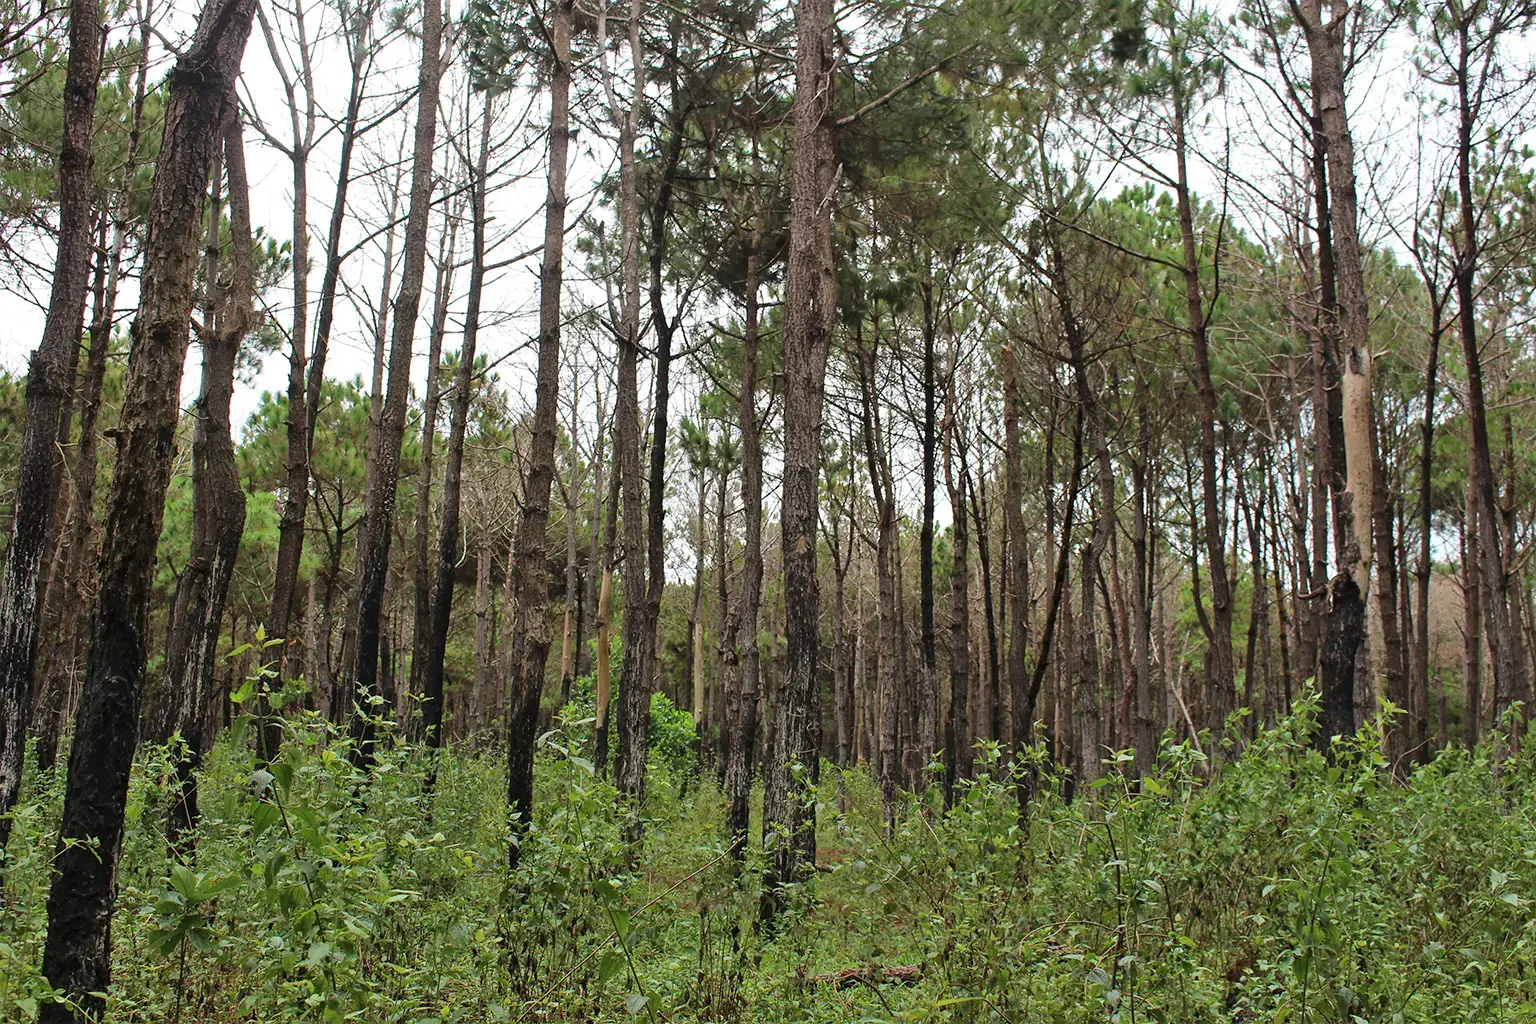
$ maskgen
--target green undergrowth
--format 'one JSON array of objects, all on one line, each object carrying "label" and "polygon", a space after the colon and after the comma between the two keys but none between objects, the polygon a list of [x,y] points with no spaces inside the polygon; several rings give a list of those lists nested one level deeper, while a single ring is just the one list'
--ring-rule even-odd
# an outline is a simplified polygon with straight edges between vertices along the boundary
[{"label": "green undergrowth", "polygon": [[[491,752],[456,748],[433,763],[422,749],[382,742],[372,771],[354,768],[346,741],[314,718],[291,719],[281,759],[264,771],[250,757],[248,728],[229,730],[205,763],[195,864],[172,867],[162,828],[172,762],[166,751],[145,753],[133,779],[116,917],[110,1019],[117,1022],[748,1021],[1272,1022],[1519,1021],[1536,1019],[1532,901],[1536,896],[1532,771],[1523,754],[1494,770],[1489,749],[1448,751],[1400,785],[1385,772],[1368,734],[1327,760],[1310,747],[1316,708],[1308,703],[1215,771],[1192,746],[1165,745],[1155,777],[1133,788],[1113,764],[1088,798],[1064,805],[1050,775],[1024,826],[995,750],[981,747],[976,779],[946,814],[936,792],[908,798],[888,833],[878,788],[863,769],[821,772],[817,873],[792,891],[772,937],[755,929],[761,849],[736,873],[722,847],[723,803],[711,772],[695,777],[673,754],[652,761],[643,850],[625,848],[626,823],[612,786],[595,775],[583,719],[543,737],[537,771],[538,820],[513,874],[507,868],[503,762]],[[0,1018],[21,1019],[49,994],[38,973],[61,781],[30,778],[8,854],[0,935]]]}]

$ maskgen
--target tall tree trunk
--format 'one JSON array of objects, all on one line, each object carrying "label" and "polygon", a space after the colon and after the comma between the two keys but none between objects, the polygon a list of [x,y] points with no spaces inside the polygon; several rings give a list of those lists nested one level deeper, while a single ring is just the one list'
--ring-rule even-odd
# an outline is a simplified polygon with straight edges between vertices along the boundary
[{"label": "tall tree trunk", "polygon": [[[246,499],[236,461],[230,418],[235,371],[242,340],[255,324],[249,191],[244,158],[243,127],[237,111],[232,111],[224,133],[224,152],[228,178],[232,266],[228,284],[221,286],[216,317],[203,325],[202,391],[198,400],[193,453],[194,510],[191,558],[180,582],[168,636],[165,689],[174,710],[170,726],[185,742],[185,753],[177,762],[178,787],[172,799],[167,828],[173,845],[189,853],[188,835],[198,822],[197,772],[210,743],[204,729],[218,655],[221,621],[246,521]],[[204,288],[215,290],[216,259],[209,259]],[[219,203],[211,204],[212,235],[217,241]]]},{"label": "tall tree trunk", "polygon": [[63,130],[58,162],[59,221],[54,275],[42,337],[29,362],[26,389],[26,415],[22,430],[10,539],[0,581],[0,849],[7,842],[12,824],[9,815],[19,793],[31,707],[39,622],[46,580],[43,563],[49,551],[63,469],[57,442],[59,431],[70,429],[70,407],[91,264],[93,121],[100,64],[101,9],[98,0],[71,0],[69,24],[69,52],[63,94]]},{"label": "tall tree trunk", "polygon": [[377,461],[365,502],[365,521],[357,542],[354,612],[357,622],[357,640],[350,667],[354,703],[351,730],[360,764],[371,761],[378,710],[372,702],[385,695],[381,677],[381,623],[386,610],[384,601],[394,529],[400,453],[410,389],[410,363],[423,282],[433,186],[433,164],[441,70],[442,0],[425,0],[421,26],[421,61],[418,79],[409,204],[407,215],[400,287],[394,301],[388,368],[388,384],[378,425]]},{"label": "tall tree trunk", "polygon": [[651,695],[651,655],[656,631],[646,621],[646,526],[640,458],[641,432],[638,386],[640,323],[639,207],[635,150],[639,107],[644,97],[644,60],[641,43],[642,0],[631,0],[629,46],[635,81],[627,110],[620,111],[610,95],[610,106],[619,124],[620,177],[621,267],[617,421],[615,445],[618,475],[622,488],[623,554],[621,580],[625,599],[617,719],[619,742],[615,766],[615,779],[619,793],[636,798],[643,793]]},{"label": "tall tree trunk", "polygon": [[39,1013],[43,1022],[89,1021],[101,1017],[110,977],[110,922],[148,647],[148,614],[154,562],[174,450],[180,376],[189,338],[203,192],[223,125],[233,103],[235,82],[250,27],[254,0],[213,0],[202,10],[194,36],[169,77],[162,142],[149,209],[149,232],[119,433],[119,453],[106,529],[86,676],[72,745],[48,913],[42,974],[74,1004],[47,1002]]},{"label": "tall tree trunk", "polygon": [[1149,420],[1146,404],[1142,403],[1138,411],[1138,433],[1137,456],[1132,462],[1133,496],[1132,538],[1134,583],[1133,596],[1135,685],[1133,745],[1135,749],[1134,770],[1138,778],[1148,777],[1156,767],[1157,747],[1155,695],[1152,683],[1151,641],[1151,597],[1153,589],[1148,551],[1149,543],[1149,509],[1148,478],[1151,447]]},{"label": "tall tree trunk", "polygon": [[[1015,782],[1023,794],[1026,752],[1032,741],[1034,703],[1028,699],[1028,617],[1029,587],[1024,547],[1022,440],[1020,430],[1021,402],[1019,374],[1016,355],[1011,346],[1005,346],[1002,353],[1005,484],[1004,508],[1005,532],[1013,550],[1007,581],[1007,618],[1009,626],[1007,654],[1007,675],[1012,715],[1010,736]],[[1021,795],[1020,804],[1027,802],[1028,797]]]},{"label": "tall tree trunk", "polygon": [[[998,634],[993,594],[994,588],[991,564],[990,516],[985,499],[984,483],[978,490],[967,471],[965,483],[970,501],[970,511],[977,535],[977,550],[981,568],[981,579],[987,642],[986,649],[985,701],[980,702],[987,727],[979,732],[999,744],[1003,742],[1002,694]],[[985,479],[985,465],[984,460],[977,477]]]},{"label": "tall tree trunk", "polygon": [[1465,691],[1463,717],[1463,738],[1468,749],[1475,747],[1482,737],[1483,671],[1483,653],[1484,629],[1482,573],[1481,563],[1484,556],[1478,539],[1478,502],[1475,488],[1468,488],[1461,528],[1464,610],[1463,620]]},{"label": "tall tree trunk", "polygon": [[[818,780],[821,721],[819,676],[819,597],[816,566],[822,418],[827,352],[837,304],[837,285],[831,233],[832,209],[835,197],[834,121],[831,114],[836,58],[831,0],[800,0],[795,9],[797,41],[793,157],[790,186],[790,245],[784,294],[785,314],[782,342],[784,386],[784,437],[781,526],[786,622],[786,669],[782,703],[776,713],[780,727],[779,762],[768,765],[764,810],[765,835],[783,827],[787,832],[765,869],[761,917],[771,927],[780,903],[779,885],[799,881],[815,868],[816,843],[813,789]],[[789,769],[795,762],[803,767],[798,773]]]},{"label": "tall tree trunk", "polygon": [[[478,538],[476,559],[475,618],[475,653],[473,691],[463,705],[471,717],[489,689],[494,668],[491,642],[493,549],[487,538]],[[479,723],[461,722],[457,724],[461,735],[473,736],[472,726]]]},{"label": "tall tree trunk", "polygon": [[[292,8],[300,56],[297,84],[284,63],[284,51],[275,37],[264,10],[258,5],[257,17],[272,63],[278,72],[290,118],[291,142],[277,147],[288,157],[291,167],[293,194],[291,242],[292,315],[289,352],[286,493],[279,529],[278,571],[274,580],[273,605],[268,609],[268,639],[286,641],[298,571],[297,545],[301,547],[308,486],[310,420],[315,413],[305,399],[309,297],[308,160],[314,143],[316,118],[313,75],[303,5]],[[288,646],[286,642],[274,649],[278,678],[286,677]],[[275,755],[276,731],[268,729],[262,732],[268,758]],[[300,83],[306,93],[302,111],[296,92]],[[276,600],[284,601],[278,612]]]},{"label": "tall tree trunk", "polygon": [[[594,479],[589,528],[587,567],[583,580],[583,591],[581,603],[582,617],[577,634],[582,638],[596,635],[597,607],[599,601],[600,579],[604,570],[600,568],[604,537],[601,526],[608,485],[605,474],[606,466],[606,432],[609,428],[604,392],[599,388],[596,398],[596,428],[592,463]],[[585,641],[577,644],[576,661],[576,675],[589,675],[592,671],[592,652]]]},{"label": "tall tree trunk", "polygon": [[[560,686],[557,713],[568,704],[575,677],[581,618],[580,591],[581,583],[578,568],[576,525],[576,513],[583,474],[579,467],[578,425],[576,403],[573,398],[569,428],[567,480],[563,489],[564,503],[563,515],[566,540],[566,554],[564,572],[564,604],[560,674]],[[580,388],[580,379],[573,379],[573,386]]]},{"label": "tall tree trunk", "polygon": [[763,457],[756,401],[759,361],[759,321],[758,298],[763,220],[761,207],[755,207],[746,265],[742,379],[738,391],[738,424],[742,440],[741,485],[743,524],[743,566],[738,585],[726,618],[722,683],[726,701],[726,766],[725,775],[727,840],[736,869],[744,859],[750,819],[750,796],[758,722],[760,663],[758,637],[762,574],[762,489]]},{"label": "tall tree trunk", "polygon": [[621,475],[616,461],[606,497],[601,554],[601,579],[596,608],[596,639],[594,757],[597,773],[606,776],[609,747],[609,731],[612,678],[611,622],[615,551],[617,546],[618,508],[621,489]]},{"label": "tall tree trunk", "polygon": [[950,698],[944,736],[945,762],[945,807],[954,806],[957,781],[971,777],[973,765],[972,739],[969,726],[971,648],[970,641],[968,534],[965,507],[964,442],[957,416],[954,388],[952,383],[948,391],[945,439],[945,475],[952,517],[952,550],[950,614]]},{"label": "tall tree trunk", "polygon": [[1186,99],[1178,82],[1174,88],[1174,132],[1178,182],[1176,193],[1184,269],[1185,296],[1195,364],[1200,423],[1202,518],[1211,596],[1211,634],[1206,656],[1206,687],[1212,698],[1207,713],[1209,726],[1218,734],[1225,728],[1226,716],[1235,708],[1235,665],[1232,641],[1233,601],[1227,570],[1216,434],[1217,402],[1210,360],[1209,339],[1201,275],[1201,267],[1187,167],[1187,145],[1185,135]]},{"label": "tall tree trunk", "polygon": [[705,632],[703,618],[703,601],[705,574],[705,553],[706,549],[705,518],[707,509],[706,466],[700,465],[698,469],[698,494],[695,524],[696,560],[689,623],[691,693],[690,706],[695,726],[695,772],[702,773],[705,750],[706,710]]},{"label": "tall tree trunk", "polygon": [[932,254],[930,250],[925,279],[919,289],[922,309],[923,393],[923,416],[921,437],[923,516],[919,541],[922,676],[918,703],[919,721],[916,782],[921,786],[924,768],[939,751],[939,687],[937,674],[934,602],[933,559],[937,438],[935,341],[937,328],[932,275]]},{"label": "tall tree trunk", "polygon": [[1385,461],[1378,450],[1373,485],[1375,493],[1381,496],[1374,513],[1374,540],[1377,608],[1381,630],[1385,696],[1402,712],[1386,726],[1386,754],[1392,771],[1401,774],[1405,768],[1404,762],[1410,748],[1408,712],[1409,702],[1408,684],[1398,614],[1397,540],[1392,529],[1396,513],[1394,491],[1387,486]]},{"label": "tall tree trunk", "polygon": [[1466,17],[1457,23],[1459,62],[1456,75],[1458,113],[1457,136],[1457,188],[1459,204],[1459,243],[1454,275],[1459,331],[1467,381],[1466,404],[1471,436],[1471,489],[1476,492],[1476,529],[1482,578],[1484,613],[1488,620],[1487,636],[1494,678],[1492,725],[1496,729],[1509,706],[1524,693],[1526,668],[1520,647],[1515,616],[1511,615],[1511,558],[1501,535],[1489,436],[1482,359],[1478,341],[1477,310],[1478,272],[1481,261],[1481,241],[1478,236],[1479,220],[1472,168],[1481,95],[1473,98],[1470,68],[1473,46]]},{"label": "tall tree trunk", "polygon": [[[485,269],[486,183],[493,98],[487,95],[482,116],[479,151],[471,183],[471,267],[462,345],[455,377],[443,490],[441,520],[433,577],[429,638],[422,680],[422,715],[424,739],[430,748],[442,746],[444,667],[454,593],[453,583],[461,531],[463,455],[474,386],[474,371]],[[490,560],[488,547],[482,546],[478,557],[476,595],[476,691],[480,691],[489,660],[487,654]]]},{"label": "tall tree trunk", "polygon": [[899,784],[899,700],[900,650],[903,640],[899,619],[899,588],[895,572],[900,549],[897,517],[887,449],[879,413],[876,350],[861,345],[856,353],[861,399],[861,420],[867,467],[877,515],[876,565],[879,638],[877,669],[878,704],[876,749],[877,755],[876,777],[881,789],[888,831],[893,827],[896,797]]},{"label": "tall tree trunk", "polygon": [[[279,534],[272,593],[264,624],[268,638],[286,638],[302,554],[309,495],[312,452],[342,259],[341,245],[353,154],[358,134],[363,91],[366,37],[373,8],[370,3],[354,15],[354,24],[347,29],[352,57],[348,101],[342,126],[336,184],[328,230],[326,258],[318,303],[315,344],[306,366],[304,328],[299,311],[307,309],[307,270],[300,271],[295,250],[295,299],[304,291],[304,303],[296,305],[288,390],[289,412],[284,500],[278,528]],[[296,193],[299,176],[308,174],[301,162],[295,160]],[[295,222],[308,219],[302,207],[295,202]],[[267,735],[267,757],[276,755]],[[386,256],[386,269],[393,261]]]},{"label": "tall tree trunk", "polygon": [[[441,399],[440,370],[451,296],[459,217],[456,212],[450,212],[446,240],[439,251],[433,318],[429,336],[427,381],[423,402],[420,465],[417,486],[413,544],[413,589],[414,605],[409,694],[422,696],[420,735],[425,736],[425,687],[433,645],[434,586],[438,578],[437,559],[431,556],[431,500],[437,424]],[[438,727],[441,722],[442,696],[439,678],[437,700]],[[410,731],[414,738],[418,733],[414,724]],[[456,555],[457,537],[450,558]]]},{"label": "tall tree trunk", "polygon": [[1430,349],[1425,370],[1423,419],[1420,428],[1419,489],[1417,514],[1419,531],[1417,564],[1414,572],[1417,603],[1412,685],[1415,711],[1410,743],[1421,763],[1428,763],[1430,752],[1429,736],[1430,620],[1430,589],[1433,573],[1431,546],[1432,534],[1434,447],[1437,379],[1441,340],[1444,328],[1442,321],[1443,305],[1431,294],[1432,328],[1430,334]]},{"label": "tall tree trunk", "polygon": [[1369,346],[1369,314],[1358,225],[1353,142],[1348,123],[1344,87],[1344,40],[1350,7],[1341,3],[1331,18],[1324,18],[1321,0],[1305,0],[1298,11],[1311,58],[1312,87],[1326,156],[1328,195],[1327,217],[1336,276],[1341,347],[1341,420],[1344,455],[1344,498],[1335,504],[1336,535],[1340,544],[1336,575],[1330,587],[1333,601],[1322,654],[1323,743],[1332,735],[1353,735],[1356,728],[1353,690],[1356,656],[1364,634],[1364,603],[1368,595],[1373,539],[1372,367]]},{"label": "tall tree trunk", "polygon": [[551,638],[548,611],[547,527],[555,456],[556,424],[559,396],[559,362],[564,233],[567,202],[566,185],[570,130],[569,105],[573,0],[557,0],[552,27],[552,61],[548,169],[543,258],[540,277],[539,345],[532,435],[522,505],[509,572],[513,602],[505,656],[512,685],[507,703],[508,802],[512,817],[512,838],[509,844],[509,865],[515,869],[520,859],[521,840],[533,818],[533,762],[539,702]]},{"label": "tall tree trunk", "polygon": [[[671,346],[677,323],[667,317],[663,304],[663,270],[667,249],[667,230],[672,194],[683,143],[683,113],[680,107],[673,114],[670,139],[650,213],[649,296],[651,327],[656,349],[646,520],[646,580],[643,605],[632,600],[626,584],[626,636],[632,627],[641,644],[625,646],[623,663],[621,741],[617,768],[620,793],[637,803],[644,800],[649,739],[650,702],[657,675],[660,608],[665,585],[665,468],[670,390]],[[673,83],[674,105],[682,104],[680,90]],[[640,835],[638,817],[629,836],[636,840]]]}]

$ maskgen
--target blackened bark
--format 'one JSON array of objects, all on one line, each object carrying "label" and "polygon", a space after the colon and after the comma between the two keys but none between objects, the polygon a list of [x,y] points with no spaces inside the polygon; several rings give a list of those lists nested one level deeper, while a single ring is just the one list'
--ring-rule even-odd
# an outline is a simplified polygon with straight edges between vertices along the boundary
[{"label": "blackened bark", "polygon": [[1149,559],[1149,511],[1148,477],[1151,448],[1150,426],[1147,410],[1144,403],[1138,411],[1138,436],[1137,455],[1132,464],[1133,494],[1133,512],[1132,535],[1134,586],[1132,595],[1135,680],[1133,742],[1135,750],[1134,770],[1137,778],[1149,777],[1155,767],[1157,754],[1156,711],[1152,682],[1151,629],[1152,584]]},{"label": "blackened bark", "polygon": [[816,566],[822,419],[826,362],[837,299],[836,270],[831,237],[832,206],[835,197],[834,122],[830,112],[836,54],[831,0],[801,0],[796,7],[796,90],[793,108],[794,136],[790,192],[790,247],[787,270],[783,342],[784,406],[784,451],[781,516],[786,622],[786,666],[782,703],[777,710],[779,763],[768,765],[764,812],[765,834],[786,830],[765,870],[760,917],[770,928],[780,903],[779,885],[799,881],[815,868],[816,843],[813,789],[818,780],[821,721],[819,676],[819,597]]},{"label": "blackened bark", "polygon": [[149,232],[119,435],[119,451],[101,559],[100,582],[86,672],[70,758],[54,877],[50,892],[42,974],[75,1004],[47,1003],[39,1013],[43,1022],[88,1021],[100,1018],[110,978],[110,923],[148,643],[148,613],[155,555],[174,450],[180,376],[189,338],[203,190],[231,101],[252,17],[253,0],[214,0],[203,8],[193,39],[170,74],[163,135],[149,211]]},{"label": "blackened bark", "polygon": [[357,639],[350,667],[354,705],[351,727],[358,763],[371,762],[374,739],[374,721],[388,706],[375,707],[372,702],[388,695],[380,675],[381,651],[382,621],[386,611],[384,600],[394,528],[400,453],[409,398],[411,356],[422,290],[433,186],[433,164],[441,67],[442,0],[425,0],[421,28],[421,64],[419,72],[410,187],[400,287],[395,299],[389,352],[387,389],[378,425],[377,459],[365,503],[365,525],[358,537],[354,599]]},{"label": "blackened bark", "polygon": [[727,727],[725,784],[727,807],[726,830],[731,856],[738,867],[744,856],[750,817],[750,796],[758,722],[760,659],[758,644],[758,618],[763,570],[762,555],[762,445],[756,408],[759,362],[759,319],[758,298],[762,234],[761,210],[755,213],[746,267],[742,382],[738,394],[738,421],[742,442],[743,567],[737,589],[726,618],[722,683],[725,690]]},{"label": "blackened bark", "polygon": [[[1026,751],[1032,741],[1034,706],[1028,695],[1028,613],[1029,589],[1024,548],[1022,440],[1020,435],[1021,395],[1016,354],[1010,345],[1002,351],[1005,485],[1004,507],[1005,527],[1014,555],[1009,567],[1007,616],[1009,628],[1006,662],[1007,682],[1013,712],[1009,735],[1016,779],[1022,791]],[[1021,806],[1029,799],[1021,795]]]},{"label": "blackened bark", "polygon": [[945,807],[954,806],[957,781],[971,777],[973,762],[972,740],[969,725],[971,647],[970,642],[968,535],[965,502],[964,440],[960,436],[953,384],[950,386],[945,436],[945,476],[952,516],[952,547],[949,662],[950,668],[950,698],[944,737],[945,761]]},{"label": "blackened bark", "polygon": [[505,656],[511,687],[507,704],[508,802],[513,821],[508,864],[515,869],[520,859],[522,837],[533,820],[533,762],[539,703],[551,637],[548,610],[547,527],[555,456],[556,424],[559,396],[560,305],[563,276],[563,240],[567,202],[566,185],[570,124],[572,0],[558,0],[552,24],[551,112],[543,258],[540,277],[539,345],[533,426],[521,512],[509,572],[512,600]]},{"label": "blackened bark", "polygon": [[[662,269],[666,258],[671,199],[682,149],[684,112],[680,106],[674,111],[669,141],[656,194],[650,207],[649,296],[651,331],[656,347],[654,392],[648,472],[646,522],[646,580],[643,604],[632,599],[626,582],[626,638],[631,634],[631,620],[639,645],[625,645],[623,666],[621,736],[617,774],[620,792],[630,800],[643,801],[645,793],[651,698],[657,675],[657,628],[665,582],[665,468],[670,390],[671,345],[676,326],[664,310]],[[640,837],[638,817],[629,833],[631,840]],[[674,104],[683,103],[674,82]]]},{"label": "blackened bark", "polygon": [[1322,696],[1320,746],[1326,751],[1333,737],[1351,737],[1355,732],[1354,678],[1356,653],[1364,635],[1365,601],[1351,573],[1342,572],[1336,575],[1331,585],[1332,611],[1327,623],[1319,650]]},{"label": "blackened bark", "polygon": [[1495,489],[1481,352],[1478,344],[1477,303],[1481,249],[1477,203],[1472,166],[1487,73],[1473,81],[1477,73],[1471,66],[1478,41],[1471,38],[1472,13],[1457,19],[1457,178],[1459,209],[1459,242],[1454,277],[1460,339],[1467,381],[1466,405],[1471,435],[1471,489],[1476,491],[1477,518],[1475,523],[1482,575],[1484,613],[1488,620],[1487,638],[1494,678],[1492,725],[1497,729],[1508,707],[1525,692],[1526,665],[1520,651],[1517,618],[1511,611],[1511,552],[1507,551],[1499,524],[1499,505]]},{"label": "blackened bark", "polygon": [[93,120],[100,67],[101,10],[98,0],[72,0],[69,23],[69,56],[63,92],[63,131],[58,163],[59,220],[54,275],[42,337],[29,362],[26,389],[26,417],[23,425],[9,545],[0,579],[0,849],[7,843],[11,827],[10,813],[19,793],[31,707],[39,623],[46,579],[44,566],[62,478],[62,462],[57,440],[60,428],[70,429],[68,414],[91,265],[92,223],[92,154]]},{"label": "blackened bark", "polygon": [[[228,182],[232,263],[228,284],[220,286],[219,307],[212,323],[204,324],[202,379],[193,447],[194,501],[192,551],[180,583],[169,633],[165,681],[167,700],[174,711],[170,725],[182,738],[186,750],[177,763],[178,783],[167,819],[172,845],[185,855],[190,851],[189,835],[198,822],[197,771],[208,748],[207,713],[216,666],[221,622],[246,519],[246,500],[237,465],[230,420],[235,371],[242,340],[254,325],[251,221],[241,122],[234,110],[223,135]],[[211,221],[217,231],[218,203],[214,203]],[[205,288],[216,288],[212,275],[205,278]]]},{"label": "blackened bark", "polygon": [[639,105],[643,102],[645,69],[639,24],[643,0],[631,0],[629,48],[635,79],[628,109],[621,112],[610,97],[613,116],[619,123],[620,174],[618,211],[621,224],[620,311],[615,456],[622,494],[623,550],[621,572],[624,606],[617,719],[619,742],[615,765],[615,779],[619,793],[636,797],[644,791],[645,751],[651,703],[651,652],[655,643],[655,630],[645,628],[646,588],[646,526],[640,456],[641,432],[638,386],[640,326],[639,207],[635,150]]},{"label": "blackened bark", "polygon": [[[977,551],[980,563],[984,613],[987,639],[986,662],[986,699],[978,717],[984,716],[987,728],[982,732],[997,744],[1003,742],[1001,703],[1001,677],[998,634],[993,593],[994,588],[991,564],[990,519],[983,487],[977,487],[966,470],[965,488],[969,498],[970,512],[977,535]],[[984,461],[979,475],[984,479],[985,467]]]},{"label": "blackened bark", "polygon": [[856,356],[861,399],[861,421],[867,468],[877,516],[876,565],[878,598],[877,609],[880,642],[877,669],[878,703],[875,777],[881,788],[887,828],[892,828],[899,777],[899,714],[898,681],[903,640],[899,619],[899,590],[895,570],[900,551],[897,515],[887,447],[879,413],[877,376],[877,353],[873,347],[864,348],[861,337]]},{"label": "blackened bark", "polygon": [[939,745],[939,693],[934,616],[934,593],[933,562],[937,437],[935,341],[937,328],[932,275],[932,256],[930,252],[928,274],[920,288],[922,311],[923,383],[924,401],[921,442],[923,517],[919,540],[920,580],[920,636],[922,667],[918,705],[919,719],[917,762],[917,781],[921,784],[924,769],[937,753]]},{"label": "blackened bark", "polygon": [[[1325,636],[1320,656],[1324,709],[1325,741],[1345,704],[1353,711],[1353,659],[1364,631],[1354,623],[1369,589],[1373,542],[1373,482],[1374,470],[1371,355],[1369,348],[1369,312],[1364,277],[1362,245],[1359,236],[1353,141],[1348,124],[1344,85],[1344,45],[1349,7],[1325,18],[1320,0],[1306,0],[1294,8],[1307,42],[1311,63],[1311,82],[1317,116],[1315,128],[1325,150],[1328,208],[1319,221],[1327,220],[1337,285],[1341,382],[1340,391],[1344,492],[1334,503],[1337,575],[1330,587],[1334,600]],[[1337,645],[1355,642],[1356,650],[1344,650]],[[1354,724],[1340,734],[1353,735]],[[1348,586],[1338,576],[1351,576]],[[1352,662],[1346,673],[1344,661]]]}]

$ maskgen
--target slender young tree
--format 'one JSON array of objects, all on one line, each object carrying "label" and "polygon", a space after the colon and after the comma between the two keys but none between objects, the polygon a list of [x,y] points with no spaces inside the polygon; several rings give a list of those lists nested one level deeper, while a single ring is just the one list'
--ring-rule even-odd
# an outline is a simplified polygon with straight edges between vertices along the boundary
[{"label": "slender young tree", "polygon": [[494,94],[488,91],[484,98],[478,152],[471,174],[471,260],[463,338],[453,389],[440,525],[432,591],[432,610],[422,692],[423,735],[430,748],[442,746],[444,668],[454,592],[453,582],[460,540],[464,450],[473,388],[486,260],[486,195]]}]

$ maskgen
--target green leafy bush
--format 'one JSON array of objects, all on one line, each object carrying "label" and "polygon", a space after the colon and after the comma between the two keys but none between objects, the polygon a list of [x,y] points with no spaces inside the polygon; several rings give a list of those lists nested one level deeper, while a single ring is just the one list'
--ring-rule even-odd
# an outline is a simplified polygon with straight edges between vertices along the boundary
[{"label": "green leafy bush", "polygon": [[[981,745],[976,773],[947,812],[934,792],[907,796],[888,832],[879,790],[864,769],[822,768],[816,874],[795,892],[772,942],[754,931],[762,854],[755,842],[741,871],[724,856],[722,801],[708,774],[691,779],[691,719],[659,701],[644,847],[629,846],[618,797],[585,755],[591,724],[577,709],[540,741],[536,825],[523,837],[519,869],[508,874],[504,761],[465,749],[432,754],[383,734],[372,769],[355,767],[347,738],[311,714],[288,717],[282,757],[261,769],[251,755],[250,722],[239,720],[204,761],[195,864],[171,861],[162,824],[174,775],[165,750],[145,750],[133,777],[114,938],[110,1021],[398,1022],[603,1020],[817,1022],[922,1020],[1088,1022],[1416,1022],[1536,1020],[1536,823],[1531,757],[1521,753],[1493,771],[1493,747],[1448,751],[1400,785],[1385,772],[1372,731],[1326,758],[1312,747],[1317,707],[1309,701],[1231,760],[1212,766],[1192,744],[1165,743],[1154,776],[1133,784],[1116,771],[1070,804],[1051,775],[1023,822],[999,750]],[[27,779],[4,869],[8,914],[0,919],[0,1018],[27,1019],[51,993],[37,971],[61,780],[34,772]]]}]

